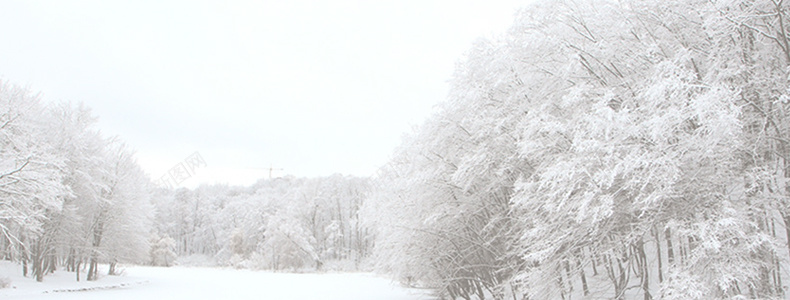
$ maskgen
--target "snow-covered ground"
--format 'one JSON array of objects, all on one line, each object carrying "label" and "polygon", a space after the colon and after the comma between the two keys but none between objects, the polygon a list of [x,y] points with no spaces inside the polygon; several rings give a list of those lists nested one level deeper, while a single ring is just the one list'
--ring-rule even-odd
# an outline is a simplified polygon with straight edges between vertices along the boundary
[{"label": "snow-covered ground", "polygon": [[0,299],[16,300],[71,299],[91,300],[96,299],[146,299],[150,300],[157,299],[321,299],[330,300],[375,299],[408,300],[432,299],[429,291],[404,288],[388,279],[365,273],[332,273],[310,274],[275,273],[270,272],[226,269],[177,267],[167,268],[128,266],[122,276],[105,276],[95,282],[75,281],[74,273],[60,271],[45,278],[44,283],[37,283],[34,279],[21,277],[18,273],[18,266],[0,260],[0,277],[11,277],[11,287],[0,289]]}]

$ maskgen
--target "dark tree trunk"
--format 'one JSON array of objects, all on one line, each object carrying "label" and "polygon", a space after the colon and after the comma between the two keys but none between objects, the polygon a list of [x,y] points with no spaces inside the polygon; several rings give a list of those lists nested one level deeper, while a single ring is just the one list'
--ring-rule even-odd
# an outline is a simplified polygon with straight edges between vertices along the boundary
[{"label": "dark tree trunk", "polygon": [[22,249],[22,254],[23,272],[23,276],[26,277],[28,276],[29,270],[28,262],[30,258],[30,254],[29,249],[26,245],[26,238],[24,234],[21,235]]},{"label": "dark tree trunk", "polygon": [[93,232],[93,241],[92,245],[93,247],[90,259],[87,277],[87,281],[94,281],[98,279],[98,253],[102,238],[104,221],[102,219],[102,214],[100,214],[98,218],[99,219]]},{"label": "dark tree trunk", "polygon": [[571,273],[569,260],[566,260],[565,262],[565,266],[566,276],[568,283],[568,290],[569,294],[573,292],[573,285],[571,281],[572,279]]},{"label": "dark tree trunk", "polygon": [[74,250],[73,248],[69,250],[69,253],[65,263],[65,268],[67,272],[73,272],[74,270]]},{"label": "dark tree trunk", "polygon": [[89,281],[94,281],[98,279],[97,276],[97,267],[98,263],[95,257],[91,257],[89,264],[87,279]]},{"label": "dark tree trunk", "polygon": [[578,259],[577,262],[578,266],[580,269],[580,274],[583,291],[584,296],[588,296],[589,294],[589,290],[586,277],[584,270],[584,267]]},{"label": "dark tree trunk", "polygon": [[656,228],[656,230],[653,230],[654,236],[656,240],[656,244],[657,250],[656,252],[657,256],[657,265],[658,277],[659,283],[663,282],[662,260],[662,251],[659,232]]},{"label": "dark tree trunk", "polygon": [[51,274],[55,272],[57,264],[56,265],[57,259],[58,258],[54,255],[48,255],[46,261],[46,274]]},{"label": "dark tree trunk", "polygon": [[788,248],[788,251],[790,251],[790,214],[782,213],[783,220],[785,225],[786,239],[788,240],[786,240]]},{"label": "dark tree trunk", "polygon": [[485,296],[482,283],[478,281],[475,281],[473,282],[476,288],[477,292],[478,298],[482,300]]},{"label": "dark tree trunk", "polygon": [[558,277],[557,279],[559,286],[561,295],[561,299],[565,300],[566,298],[566,292],[565,283],[563,279],[562,271],[561,270],[557,270]]},{"label": "dark tree trunk", "polygon": [[598,271],[597,270],[597,261],[598,257],[592,251],[592,249],[590,249],[591,253],[591,259],[593,272],[593,276],[595,276],[599,275]]},{"label": "dark tree trunk", "polygon": [[37,245],[36,253],[33,256],[33,272],[37,282],[42,282],[44,277],[44,268],[43,255],[41,252],[41,242],[39,242],[39,245]]},{"label": "dark tree trunk", "polygon": [[81,262],[83,261],[79,260],[76,263],[75,269],[76,271],[76,281],[79,282],[80,280],[80,276]]},{"label": "dark tree trunk", "polygon": [[667,261],[670,265],[674,263],[674,254],[672,241],[671,232],[669,228],[668,227],[665,231],[665,235],[667,246]]},{"label": "dark tree trunk", "polygon": [[649,290],[649,273],[646,254],[644,248],[644,241],[640,238],[637,243],[637,254],[639,257],[642,278],[641,277],[642,283],[642,287],[644,295],[644,300],[653,300]]}]

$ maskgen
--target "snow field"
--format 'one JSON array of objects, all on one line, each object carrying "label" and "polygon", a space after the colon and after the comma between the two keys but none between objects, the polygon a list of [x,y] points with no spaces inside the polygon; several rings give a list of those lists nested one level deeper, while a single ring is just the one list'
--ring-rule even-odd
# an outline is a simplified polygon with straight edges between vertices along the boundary
[{"label": "snow field", "polygon": [[302,274],[212,268],[158,267],[127,267],[122,276],[105,276],[94,282],[75,282],[74,273],[60,271],[45,278],[44,283],[37,283],[34,279],[22,277],[16,265],[2,261],[0,265],[0,277],[11,277],[11,288],[0,289],[0,299],[18,300],[61,299],[103,300],[144,299],[274,299],[292,300],[303,299],[347,300],[360,299],[400,300],[415,300],[432,299],[430,291],[403,288],[391,280],[366,273],[336,273]]}]

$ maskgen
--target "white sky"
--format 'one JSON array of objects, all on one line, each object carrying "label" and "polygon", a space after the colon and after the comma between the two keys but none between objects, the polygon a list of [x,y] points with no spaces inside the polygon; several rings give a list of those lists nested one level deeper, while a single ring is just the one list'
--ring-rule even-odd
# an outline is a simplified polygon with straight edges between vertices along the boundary
[{"label": "white sky", "polygon": [[85,102],[99,118],[98,127],[108,135],[118,135],[137,151],[138,162],[155,179],[197,150],[208,164],[181,186],[195,186],[200,183],[250,184],[268,175],[268,167],[284,168],[273,175],[322,176],[337,173],[368,176],[386,162],[403,135],[430,115],[435,104],[445,99],[454,66],[477,38],[494,36],[507,30],[517,9],[528,1],[140,1],[1,1],[0,6],[0,78],[40,91],[45,101]]}]

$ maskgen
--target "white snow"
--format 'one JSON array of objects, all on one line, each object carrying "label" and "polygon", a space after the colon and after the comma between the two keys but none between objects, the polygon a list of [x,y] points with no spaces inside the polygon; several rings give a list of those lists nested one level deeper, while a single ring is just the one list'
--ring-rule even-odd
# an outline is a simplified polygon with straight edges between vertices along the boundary
[{"label": "white snow", "polygon": [[77,299],[86,300],[99,299],[103,300],[110,299],[120,300],[125,299],[301,299],[350,300],[357,299],[410,300],[431,299],[430,291],[403,288],[391,280],[366,273],[335,273],[301,274],[212,268],[164,267],[127,267],[122,276],[104,276],[95,282],[75,281],[75,273],[59,271],[45,278],[44,283],[38,283],[32,278],[22,278],[17,265],[0,261],[0,277],[10,277],[12,287],[0,289],[0,299],[14,300],[19,299],[33,300],[46,299]]}]

